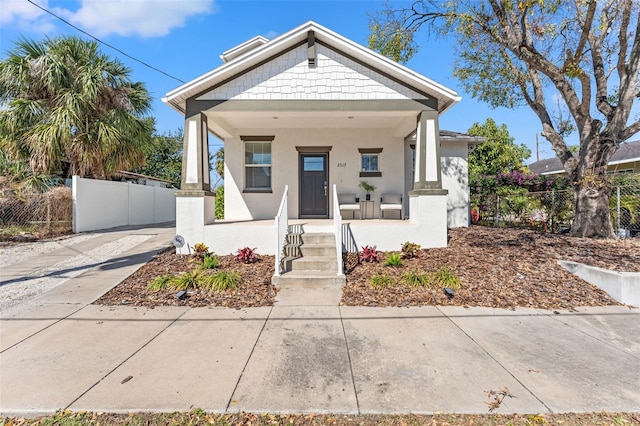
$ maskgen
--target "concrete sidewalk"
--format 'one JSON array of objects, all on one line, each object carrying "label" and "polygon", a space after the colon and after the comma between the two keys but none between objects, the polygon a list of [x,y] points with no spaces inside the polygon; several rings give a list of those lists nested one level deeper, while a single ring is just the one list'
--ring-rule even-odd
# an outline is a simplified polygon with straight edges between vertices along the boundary
[{"label": "concrete sidewalk", "polygon": [[[115,269],[91,269],[39,297],[37,302],[18,312],[3,314],[0,324],[0,416],[48,414],[60,408],[114,412],[190,410],[197,407],[213,412],[326,413],[487,413],[490,399],[484,392],[507,387],[514,398],[506,398],[496,413],[527,413],[597,411],[640,411],[640,311],[624,307],[582,308],[572,313],[526,309],[508,310],[454,307],[372,308],[338,306],[339,292],[317,292],[310,296],[292,290],[279,292],[277,306],[245,309],[169,307],[151,309],[122,306],[100,306],[88,304],[140,266],[138,262],[121,261]],[[172,232],[150,238],[119,257],[141,260],[170,240]]]}]

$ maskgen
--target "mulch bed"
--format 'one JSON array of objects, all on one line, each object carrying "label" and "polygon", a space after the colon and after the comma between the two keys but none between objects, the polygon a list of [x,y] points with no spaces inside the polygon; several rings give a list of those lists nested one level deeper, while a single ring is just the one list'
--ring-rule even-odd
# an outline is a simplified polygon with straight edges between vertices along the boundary
[{"label": "mulch bed", "polygon": [[121,283],[103,296],[94,303],[105,305],[127,305],[153,307],[158,306],[189,306],[193,307],[216,306],[235,308],[267,306],[273,305],[276,289],[270,282],[274,271],[274,256],[261,256],[257,262],[250,264],[238,263],[232,255],[218,256],[220,260],[219,270],[225,270],[239,273],[241,277],[241,283],[238,289],[219,292],[202,289],[189,289],[186,298],[180,300],[176,298],[176,290],[168,289],[155,292],[147,290],[147,286],[154,278],[164,275],[179,275],[197,268],[200,263],[190,256],[176,254],[175,248],[170,247],[160,253]]},{"label": "mulch bed", "polygon": [[[481,306],[512,309],[516,307],[551,309],[569,309],[580,306],[602,306],[619,304],[603,291],[566,271],[557,264],[557,260],[569,260],[617,271],[640,272],[640,239],[614,240],[596,240],[549,234],[528,230],[472,226],[449,230],[449,247],[420,250],[415,258],[404,259],[401,267],[384,266],[380,263],[357,263],[353,255],[349,256],[346,267],[347,283],[344,289],[341,304],[352,306],[411,306],[436,305]],[[98,300],[97,304],[115,305],[126,304],[151,307],[163,305],[220,306],[235,308],[272,305],[277,291],[270,283],[274,264],[274,256],[263,256],[255,264],[243,264],[236,261],[233,256],[220,256],[221,268],[238,272],[242,277],[241,288],[218,293],[199,289],[189,291],[189,297],[183,300],[176,299],[175,290],[149,291],[145,287],[155,277],[167,274],[178,274],[191,270],[197,266],[190,257],[176,255],[174,248],[169,248]],[[460,279],[461,287],[451,299],[438,287],[412,287],[403,282],[402,277],[408,272],[432,272],[446,266]],[[378,289],[370,286],[370,278],[376,274],[384,274],[396,280],[395,285]]]}]

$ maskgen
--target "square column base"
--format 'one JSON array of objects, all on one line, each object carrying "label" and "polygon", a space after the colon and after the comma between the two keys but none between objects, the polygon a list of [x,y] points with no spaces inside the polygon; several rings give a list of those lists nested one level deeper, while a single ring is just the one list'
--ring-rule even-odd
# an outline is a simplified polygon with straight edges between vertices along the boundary
[{"label": "square column base", "polygon": [[410,214],[410,222],[420,226],[422,232],[426,231],[428,238],[430,247],[447,247],[447,233],[448,229],[447,220],[447,197],[448,191],[444,190],[418,190],[409,192]]},{"label": "square column base", "polygon": [[185,244],[183,248],[178,250],[179,253],[184,254],[191,253],[195,244],[204,242],[205,237],[204,226],[215,223],[215,194],[205,191],[185,191],[181,190],[176,192],[176,233],[184,238]]}]

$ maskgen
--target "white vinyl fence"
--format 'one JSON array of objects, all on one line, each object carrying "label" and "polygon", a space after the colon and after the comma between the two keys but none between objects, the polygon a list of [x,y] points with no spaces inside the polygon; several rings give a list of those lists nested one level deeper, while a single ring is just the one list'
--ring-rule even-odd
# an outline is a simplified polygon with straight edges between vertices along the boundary
[{"label": "white vinyl fence", "polygon": [[105,181],[81,178],[73,175],[72,184],[73,208],[73,233],[112,228],[120,226],[155,224],[175,221],[175,189],[163,188],[124,182]]}]

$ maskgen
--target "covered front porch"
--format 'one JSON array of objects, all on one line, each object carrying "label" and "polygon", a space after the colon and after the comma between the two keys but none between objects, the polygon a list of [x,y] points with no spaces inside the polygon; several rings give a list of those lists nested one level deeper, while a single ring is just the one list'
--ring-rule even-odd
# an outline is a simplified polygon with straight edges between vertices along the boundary
[{"label": "covered front porch", "polygon": [[[236,252],[240,248],[246,247],[257,248],[258,254],[275,255],[276,245],[276,223],[275,219],[241,221],[221,220],[204,227],[204,241],[216,241],[215,245],[216,253],[223,255]],[[401,245],[408,240],[415,243],[419,227],[406,220],[392,219],[341,220],[342,243],[345,252],[356,252],[366,245],[375,246],[382,251],[400,250]],[[288,222],[287,233],[334,233],[334,219],[293,219]]]}]

